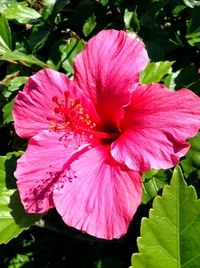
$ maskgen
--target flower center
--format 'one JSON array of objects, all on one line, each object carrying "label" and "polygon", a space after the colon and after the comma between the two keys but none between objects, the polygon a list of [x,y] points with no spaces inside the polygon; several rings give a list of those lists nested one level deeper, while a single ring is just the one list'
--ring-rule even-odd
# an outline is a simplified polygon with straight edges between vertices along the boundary
[{"label": "flower center", "polygon": [[60,139],[64,138],[69,141],[69,139],[78,138],[79,140],[77,145],[80,146],[83,141],[90,141],[97,139],[101,139],[101,140],[110,142],[114,140],[119,136],[119,132],[112,132],[112,133],[101,131],[97,131],[96,127],[96,123],[92,120],[86,109],[82,107],[80,99],[76,98],[76,99],[71,98],[69,91],[65,91],[62,99],[60,99],[56,96],[52,96],[52,101],[53,105],[50,107],[52,116],[47,118],[48,121],[50,121],[50,131],[60,132],[64,132],[64,135],[61,136]]},{"label": "flower center", "polygon": [[92,130],[95,128],[96,124],[91,120],[89,115],[86,110],[84,110],[78,98],[74,99],[70,98],[70,93],[67,91],[64,92],[64,98],[60,100],[57,96],[53,96],[52,99],[53,105],[50,107],[52,112],[52,116],[47,118],[50,122],[50,130],[52,130],[56,132],[63,131],[64,131],[69,134],[74,133],[81,135],[85,135],[91,138]]}]

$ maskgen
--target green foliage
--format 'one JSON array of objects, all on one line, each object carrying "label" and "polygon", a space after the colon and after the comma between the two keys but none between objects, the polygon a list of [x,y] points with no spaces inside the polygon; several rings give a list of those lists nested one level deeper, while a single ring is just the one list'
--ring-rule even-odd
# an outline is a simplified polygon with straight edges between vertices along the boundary
[{"label": "green foliage", "polygon": [[173,62],[166,61],[164,62],[152,62],[148,64],[145,70],[141,73],[140,78],[140,82],[144,84],[149,84],[155,82],[160,82],[165,75],[167,74],[171,67],[173,63]]},{"label": "green foliage", "polygon": [[0,56],[0,60],[9,61],[17,64],[18,63],[28,67],[33,65],[37,65],[43,68],[48,68],[49,66],[40,60],[38,60],[35,56],[31,55],[32,54],[27,55],[21,52],[15,51],[10,51],[12,52],[7,52],[2,54],[4,55]]},{"label": "green foliage", "polygon": [[32,256],[31,252],[29,255],[17,254],[16,257],[11,260],[9,264],[8,268],[18,268],[22,267],[26,265],[26,263],[29,265],[31,261],[31,254]]},{"label": "green foliage", "polygon": [[151,170],[151,171],[143,173],[142,176],[142,181],[143,179],[142,186],[142,202],[143,204],[147,204],[151,199],[158,195],[159,190],[161,190],[167,183],[171,177],[171,171],[169,170],[159,170],[161,171],[155,170]]},{"label": "green foliage", "polygon": [[186,156],[184,160],[181,161],[181,164],[184,170],[186,176],[188,177],[194,170],[195,169],[200,169],[200,132],[197,136],[189,140],[191,147]]},{"label": "green foliage", "polygon": [[20,200],[20,198],[15,184],[15,180],[13,176],[13,173],[15,169],[17,157],[21,155],[21,152],[14,152],[0,157],[0,235],[1,233],[0,240],[0,244],[7,243],[12,239],[18,236],[24,229],[28,229],[31,226],[38,220],[42,217],[40,215],[28,214],[25,212]]},{"label": "green foliage", "polygon": [[9,5],[4,9],[0,11],[6,18],[11,20],[15,19],[16,20],[20,23],[27,23],[31,20],[37,19],[41,16],[38,12],[33,9],[26,6],[26,3],[20,2],[22,3],[18,3],[16,2],[15,4]]},{"label": "green foliage", "polygon": [[[24,85],[27,80],[27,77],[22,76],[12,78],[12,75],[10,80],[9,76],[4,83],[4,89],[2,94],[7,100],[4,105],[2,109],[3,114],[2,118],[3,124],[7,124],[13,121],[12,112],[14,101],[14,96],[16,91],[18,91],[21,86]],[[18,74],[17,72],[16,75]]]},{"label": "green foliage", "polygon": [[13,121],[12,112],[14,101],[14,99],[12,100],[4,106],[2,110],[3,112],[3,123],[8,123]]},{"label": "green foliage", "polygon": [[140,28],[140,24],[138,19],[136,10],[130,11],[129,9],[125,9],[124,14],[124,19],[125,29],[130,30],[137,32]]},{"label": "green foliage", "polygon": [[6,98],[10,98],[8,97],[12,96],[13,92],[18,91],[21,86],[25,84],[28,79],[28,77],[24,76],[17,76],[19,77],[15,77],[11,79],[8,83],[7,89],[3,93]]},{"label": "green foliage", "polygon": [[[193,11],[192,15],[188,23],[187,28],[187,32],[186,39],[187,37],[188,43],[192,46],[196,46],[200,48],[200,20],[199,22],[200,7],[197,9],[194,10],[196,11]],[[198,4],[200,5],[200,3]]]},{"label": "green foliage", "polygon": [[97,16],[93,15],[89,17],[85,22],[83,26],[83,34],[87,37],[94,29],[96,25],[96,17]]},{"label": "green foliage", "polygon": [[71,38],[66,42],[58,42],[53,46],[51,51],[49,61],[48,59],[48,64],[53,68],[57,69],[62,68],[67,72],[69,76],[73,74],[74,73],[73,66],[73,60],[76,55],[80,52],[82,51],[85,46],[85,45],[81,39],[76,36],[76,37]]},{"label": "green foliage", "polygon": [[200,176],[200,132],[197,136],[189,140],[190,145],[191,143],[191,147],[190,149],[186,155],[184,159],[181,160],[180,164],[183,170],[185,178],[186,177],[188,181],[188,182],[193,184],[193,186],[195,186],[198,196],[200,196],[200,190],[199,186]]},{"label": "green foliage", "polygon": [[200,6],[200,2],[197,0],[183,0],[186,5],[191,8],[194,8],[196,6]]},{"label": "green foliage", "polygon": [[6,50],[10,50],[12,47],[12,40],[10,28],[8,23],[6,19],[3,15],[0,14],[0,26],[1,24],[0,31],[0,53],[1,53]]},{"label": "green foliage", "polygon": [[199,251],[200,245],[200,241],[198,236],[200,225],[200,200],[197,200],[197,196],[193,186],[188,186],[184,180],[180,167],[177,167],[174,171],[170,186],[164,186],[162,197],[156,197],[153,203],[153,209],[150,210],[149,219],[145,218],[142,220],[141,229],[141,237],[137,240],[139,251],[140,253],[133,254],[132,259],[132,267],[143,268],[155,267],[160,268],[164,268],[168,267],[173,268],[179,267],[192,268],[199,267],[200,259]]},{"label": "green foliage", "polygon": [[[149,261],[153,255],[157,258],[156,264],[142,267],[155,267],[159,264],[165,263],[165,267],[170,267],[171,258],[166,264],[160,256],[163,252],[158,250],[160,246],[154,248],[150,245],[156,243],[156,239],[170,248],[170,253],[174,256],[174,248],[179,246],[173,236],[171,242],[167,236],[169,227],[168,220],[164,221],[160,216],[164,211],[159,205],[167,203],[166,208],[169,213],[166,217],[174,219],[178,203],[181,209],[179,226],[175,225],[172,229],[172,233],[179,230],[190,220],[190,211],[198,211],[193,189],[186,187],[178,168],[175,172],[170,186],[165,186],[170,182],[172,170],[153,170],[142,175],[143,191],[142,204],[135,216],[126,236],[120,240],[108,242],[89,237],[64,225],[56,213],[51,211],[45,217],[44,231],[34,227],[20,234],[24,229],[28,229],[41,216],[27,215],[24,211],[19,198],[13,173],[16,165],[16,160],[21,154],[13,151],[21,151],[26,148],[27,142],[16,135],[13,128],[12,109],[15,96],[23,87],[29,77],[41,69],[52,68],[73,77],[73,61],[77,54],[82,51],[89,39],[101,30],[113,28],[121,30],[134,31],[144,42],[151,62],[141,74],[140,81],[145,84],[156,82],[162,83],[173,91],[185,86],[200,95],[200,12],[199,1],[193,0],[173,1],[163,0],[159,1],[155,0],[125,1],[101,0],[97,1],[89,0],[0,0],[0,7],[0,138],[0,173],[0,242],[6,243],[11,240],[8,244],[0,246],[0,267],[4,268],[25,267],[69,267],[122,268],[129,266],[131,253],[136,250],[136,239],[139,234],[139,225],[142,217],[147,216],[149,208],[154,197],[154,210],[150,212],[150,220],[144,219],[142,226],[142,237],[138,241],[140,254],[133,257],[133,267],[141,267],[136,263],[144,260],[144,255]],[[200,135],[189,140],[191,148],[180,164],[188,184],[192,184],[196,188],[196,192],[200,196],[199,182],[200,178]],[[180,243],[180,260],[182,265],[189,253],[193,256],[200,248],[193,233],[186,232],[177,237],[181,243],[185,242],[185,246]],[[170,205],[172,191],[175,195],[182,193],[193,193],[184,208],[181,204],[181,196],[176,198]],[[147,233],[146,228],[153,228],[155,223],[154,237],[151,231]],[[153,216],[158,208],[160,213],[158,218]],[[163,198],[157,197],[161,192],[164,186]],[[191,268],[195,267],[195,263],[190,263]],[[199,230],[199,226],[195,226],[194,230]],[[61,247],[52,247],[58,243]],[[157,220],[163,222],[158,225]],[[19,235],[19,237],[13,240],[11,239]]]}]

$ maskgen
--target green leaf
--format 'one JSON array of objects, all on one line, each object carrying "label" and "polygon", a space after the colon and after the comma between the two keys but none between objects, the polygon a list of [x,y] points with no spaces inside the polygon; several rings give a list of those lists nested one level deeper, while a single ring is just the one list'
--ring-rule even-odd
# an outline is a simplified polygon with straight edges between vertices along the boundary
[{"label": "green leaf", "polygon": [[149,219],[145,218],[142,219],[141,230],[141,236],[137,240],[139,252],[132,255],[132,268],[150,268],[148,267],[164,268],[168,267],[173,268],[198,268],[200,261],[200,241],[199,237],[200,223],[200,200],[197,200],[196,192],[193,186],[188,186],[184,180],[180,167],[176,167],[174,171],[170,186],[164,186],[162,197],[156,197],[153,203],[153,209],[150,210]]},{"label": "green leaf", "polygon": [[43,68],[47,68],[50,67],[49,65],[36,58],[35,56],[31,55],[27,55],[21,52],[15,51],[9,51],[11,52],[7,52],[0,56],[0,60],[10,61],[14,61],[18,62],[22,64],[27,64],[29,66],[33,65],[37,65]]},{"label": "green leaf", "polygon": [[10,152],[5,155],[7,156],[0,156],[0,191],[8,189],[15,189],[16,187],[16,180],[13,175],[14,172],[16,168],[16,162],[19,157],[23,154],[23,151],[19,151],[17,152]]},{"label": "green leaf", "polygon": [[[192,14],[192,15],[189,21],[188,22],[187,29],[187,33],[186,38],[188,42],[191,46],[198,46],[200,49],[200,22],[199,20],[200,8],[196,8]],[[200,2],[199,3],[200,5]]]},{"label": "green leaf", "polygon": [[6,17],[0,14],[0,27],[1,25],[0,30],[0,53],[5,52],[7,50],[13,49],[12,48],[12,40],[10,28],[6,18],[4,18]]},{"label": "green leaf", "polygon": [[110,0],[100,0],[100,3],[105,6],[109,3]]},{"label": "green leaf", "polygon": [[17,3],[17,1],[15,0],[1,0],[0,3],[0,12],[5,9],[9,6],[10,6]]},{"label": "green leaf", "polygon": [[191,8],[194,8],[196,6],[200,6],[200,1],[198,0],[183,0],[185,4],[186,5]]},{"label": "green leaf", "polygon": [[41,215],[29,214],[26,213],[21,203],[19,195],[17,190],[13,189],[9,190],[3,191],[0,192],[0,244],[4,243],[6,244],[7,243],[12,239],[16,237],[24,230],[29,228],[37,221],[41,218]]},{"label": "green leaf", "polygon": [[53,12],[57,14],[58,12],[62,11],[64,7],[70,3],[70,1],[68,0],[56,0],[54,7],[54,11]]},{"label": "green leaf", "polygon": [[191,33],[186,35],[187,40],[190,45],[192,46],[196,46],[200,47],[200,26],[197,30]]},{"label": "green leaf", "polygon": [[21,152],[14,152],[8,154],[5,156],[0,156],[0,244],[7,243],[12,239],[18,236],[23,230],[27,229],[33,225],[37,221],[41,218],[41,215],[29,214],[25,212],[20,200],[19,194],[16,188],[15,179],[13,175],[16,165],[16,160],[19,155],[21,155]]},{"label": "green leaf", "polygon": [[162,189],[167,183],[168,179],[171,178],[171,171],[169,170],[163,170],[157,171],[159,170],[152,169],[151,171],[145,172],[142,175],[142,203],[145,204],[149,202],[152,198],[158,195],[158,191]]},{"label": "green leaf", "polygon": [[153,177],[153,178],[147,181],[142,184],[142,202],[143,204],[147,204],[151,199],[157,195],[159,190],[163,188],[166,184],[166,182],[156,178],[157,177]]},{"label": "green leaf", "polygon": [[94,14],[88,18],[85,22],[83,26],[83,34],[87,37],[94,29],[96,25],[96,17]]},{"label": "green leaf", "polygon": [[182,70],[179,70],[175,72],[170,72],[164,79],[164,84],[166,87],[172,89],[170,90],[175,90],[176,86],[176,79],[179,75],[181,71]]},{"label": "green leaf", "polygon": [[141,83],[146,84],[152,83],[155,82],[160,82],[163,77],[168,73],[170,69],[173,64],[173,62],[167,61],[161,61],[159,62],[152,62],[148,64],[144,71],[141,72],[140,81]]},{"label": "green leaf", "polygon": [[43,25],[39,27],[33,27],[32,32],[29,38],[28,42],[31,50],[33,54],[44,46],[50,34],[50,29],[47,29],[49,28],[44,26],[46,25]]},{"label": "green leaf", "polygon": [[4,97],[9,98],[12,94],[14,92],[18,90],[19,90],[19,88],[27,82],[28,78],[29,77],[23,76],[18,76],[20,77],[16,77],[9,81],[8,87],[6,91],[3,93]]},{"label": "green leaf", "polygon": [[55,4],[54,4],[52,12],[51,17],[54,18],[58,15],[57,14],[63,10],[65,6],[69,4],[71,2],[68,0],[56,0]]},{"label": "green leaf", "polygon": [[7,9],[2,10],[2,12],[6,18],[11,20],[15,19],[16,20],[20,23],[25,24],[29,22],[31,21],[29,20],[34,20],[40,18],[38,17],[42,17],[41,16],[37,11],[32,8],[28,7],[22,3],[18,3],[11,5],[6,8]]},{"label": "green leaf", "polygon": [[11,100],[11,101],[4,106],[2,110],[3,110],[3,123],[8,123],[13,121],[12,112],[14,101],[14,99]]},{"label": "green leaf", "polygon": [[172,14],[175,16],[179,16],[179,15],[183,10],[187,8],[184,4],[180,4],[176,5],[172,11]]},{"label": "green leaf", "polygon": [[199,94],[200,92],[200,77],[196,70],[195,66],[187,66],[187,64],[184,68],[177,71],[175,76],[174,77],[175,90],[177,90],[181,88],[188,88],[190,89],[197,94]]},{"label": "green leaf", "polygon": [[159,172],[157,171],[159,170],[154,169],[150,169],[152,170],[143,173],[142,176],[142,181],[145,181],[146,179],[150,179]]},{"label": "green leaf", "polygon": [[[32,260],[33,258],[32,257],[33,253],[27,253],[29,254],[25,253],[27,254],[18,254],[9,262],[9,266],[6,268],[15,268],[30,267],[34,267],[33,263],[32,265],[33,260]],[[27,263],[27,267],[26,265]]]},{"label": "green leaf", "polygon": [[73,61],[76,55],[82,51],[84,49],[85,45],[82,40],[77,38],[73,38],[72,40],[71,38],[67,44],[64,44],[59,47],[61,54],[61,64],[65,71],[66,71],[70,74],[73,74],[74,72],[73,65]]},{"label": "green leaf", "polygon": [[124,19],[125,29],[127,30],[131,30],[138,31],[140,27],[140,24],[138,19],[136,10],[130,11],[128,10],[130,9],[125,9],[124,15]]},{"label": "green leaf", "polygon": [[183,169],[184,173],[185,176],[187,177],[193,172],[197,169],[199,169],[200,171],[200,133],[199,133],[193,138],[189,139],[189,144],[190,142],[191,146],[188,152],[185,157],[180,163]]},{"label": "green leaf", "polygon": [[59,41],[55,43],[52,47],[50,51],[50,57],[47,62],[51,66],[55,69],[59,69],[61,67],[69,74],[67,75],[72,75],[74,72],[73,65],[73,61],[76,55],[82,51],[84,49],[85,45],[83,41],[80,38],[76,37],[74,38],[70,38],[67,42]]},{"label": "green leaf", "polygon": [[49,6],[50,5],[54,5],[56,1],[57,0],[43,0],[42,4],[43,2],[43,5]]},{"label": "green leaf", "polygon": [[189,159],[191,161],[193,166],[199,169],[200,169],[200,133],[194,138],[189,140],[190,144],[192,145],[186,156],[186,159]]}]

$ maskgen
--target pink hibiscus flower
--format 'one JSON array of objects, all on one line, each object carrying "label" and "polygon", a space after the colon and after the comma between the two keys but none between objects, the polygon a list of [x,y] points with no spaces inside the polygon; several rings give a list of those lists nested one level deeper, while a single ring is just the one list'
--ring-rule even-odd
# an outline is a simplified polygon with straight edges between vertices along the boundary
[{"label": "pink hibiscus flower", "polygon": [[76,58],[74,64],[75,75],[73,81],[69,80],[64,74],[48,69],[40,71],[31,77],[22,91],[18,93],[15,101],[13,113],[16,131],[19,136],[29,139],[28,146],[24,154],[18,161],[15,174],[21,199],[26,211],[30,213],[44,213],[55,206],[65,223],[99,238],[111,239],[120,237],[126,233],[129,224],[136,210],[140,203],[142,190],[140,174],[152,168],[158,169],[171,167],[177,164],[179,160],[189,149],[189,144],[185,141],[196,134],[200,126],[200,99],[188,89],[173,92],[159,84],[139,85],[139,74],[146,66],[148,59],[143,43],[136,38],[130,38],[124,31],[104,30],[89,41],[87,47]]}]

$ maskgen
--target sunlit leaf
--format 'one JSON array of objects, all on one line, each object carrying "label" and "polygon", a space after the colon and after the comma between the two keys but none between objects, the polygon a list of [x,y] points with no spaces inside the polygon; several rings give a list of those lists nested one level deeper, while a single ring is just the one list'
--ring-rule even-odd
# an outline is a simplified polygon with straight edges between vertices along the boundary
[{"label": "sunlit leaf", "polygon": [[61,58],[62,66],[68,73],[73,74],[74,72],[73,65],[73,61],[76,55],[84,49],[85,45],[81,39],[73,38],[68,41],[67,44],[61,45],[60,48],[60,52],[62,53]]},{"label": "sunlit leaf", "polygon": [[132,255],[132,268],[150,268],[148,267],[164,268],[168,267],[173,268],[198,268],[200,261],[200,242],[199,238],[200,222],[200,200],[197,200],[197,196],[193,186],[188,186],[184,180],[180,167],[177,167],[174,171],[170,186],[164,186],[162,197],[156,197],[153,203],[153,209],[150,209],[149,218],[143,218],[141,226],[141,236],[137,240],[139,252]]},{"label": "sunlit leaf", "polygon": [[17,157],[22,153],[13,152],[5,156],[0,156],[0,244],[7,243],[12,239],[18,236],[23,230],[27,229],[32,226],[35,222],[41,218],[41,215],[29,214],[25,212],[20,200],[18,192],[15,185],[15,180],[13,176],[13,173],[15,169]]},{"label": "sunlit leaf", "polygon": [[137,15],[136,10],[130,11],[129,9],[125,9],[124,14],[124,19],[125,29],[130,30],[138,31],[140,27],[139,21]]},{"label": "sunlit leaf", "polygon": [[44,0],[43,3],[45,5],[54,5],[56,1],[57,0]]},{"label": "sunlit leaf", "polygon": [[168,88],[172,90],[175,90],[176,86],[176,79],[180,73],[182,71],[180,70],[179,70],[175,72],[170,72],[164,79],[164,85]]},{"label": "sunlit leaf", "polygon": [[192,46],[196,46],[198,45],[199,47],[200,43],[200,26],[199,29],[196,31],[192,33],[186,35],[186,37],[188,41],[188,43]]},{"label": "sunlit leaf", "polygon": [[162,61],[160,62],[152,62],[148,64],[144,71],[141,72],[140,81],[140,82],[144,84],[148,84],[154,82],[160,82],[163,77],[167,74],[171,67],[173,63],[174,62],[166,61]]},{"label": "sunlit leaf", "polygon": [[25,84],[28,79],[28,77],[24,76],[18,76],[20,77],[16,77],[10,80],[6,91],[2,94],[7,98],[9,98],[12,94],[14,92],[18,90],[19,90],[20,87]]},{"label": "sunlit leaf", "polygon": [[96,25],[96,17],[97,16],[93,15],[89,17],[85,22],[83,26],[83,32],[86,37],[93,31]]},{"label": "sunlit leaf", "polygon": [[29,55],[27,55],[21,52],[15,51],[9,51],[11,52],[7,52],[0,56],[0,60],[11,61],[16,61],[23,64],[23,63],[28,65],[29,66],[33,65],[37,65],[43,68],[48,68],[49,66],[49,65],[36,58],[36,57],[31,54]]},{"label": "sunlit leaf", "polygon": [[0,53],[5,52],[7,50],[13,49],[12,48],[12,40],[10,28],[6,18],[4,18],[6,17],[0,14]]},{"label": "sunlit leaf", "polygon": [[183,0],[183,1],[185,4],[186,5],[191,8],[194,8],[196,6],[200,6],[200,1],[198,0]]},{"label": "sunlit leaf", "polygon": [[26,6],[26,5],[19,3],[17,3],[9,6],[1,12],[5,15],[6,18],[11,20],[15,19],[16,20],[20,23],[27,23],[31,20],[37,19],[42,16],[37,12],[37,11],[32,8]]},{"label": "sunlit leaf", "polygon": [[12,239],[16,237],[24,230],[29,228],[37,221],[41,218],[41,215],[29,214],[25,212],[20,200],[18,192],[16,189],[12,189],[8,190],[5,190],[0,192],[0,244],[5,243],[7,243]]},{"label": "sunlit leaf", "polygon": [[17,1],[15,0],[1,0],[0,3],[0,13],[9,6],[16,4],[17,4]]}]

